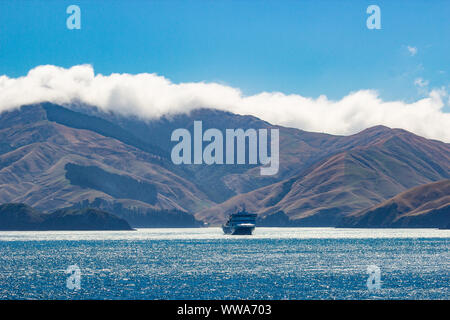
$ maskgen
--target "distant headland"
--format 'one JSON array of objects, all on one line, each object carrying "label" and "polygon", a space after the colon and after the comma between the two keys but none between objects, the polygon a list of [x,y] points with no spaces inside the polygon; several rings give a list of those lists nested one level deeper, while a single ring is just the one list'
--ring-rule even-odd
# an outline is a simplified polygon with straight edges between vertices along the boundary
[{"label": "distant headland", "polygon": [[130,226],[127,221],[113,214],[100,210],[91,208],[77,209],[60,209],[50,213],[43,213],[25,204],[19,203],[0,204],[0,230],[20,231],[69,230],[133,230]]}]

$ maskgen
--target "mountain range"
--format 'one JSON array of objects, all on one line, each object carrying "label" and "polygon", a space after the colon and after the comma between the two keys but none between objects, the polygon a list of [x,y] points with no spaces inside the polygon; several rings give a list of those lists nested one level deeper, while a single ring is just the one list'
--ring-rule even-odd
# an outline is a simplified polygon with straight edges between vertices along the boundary
[{"label": "mountain range", "polygon": [[[411,188],[450,178],[450,144],[424,138],[403,130],[377,126],[349,136],[337,136],[272,125],[255,117],[208,109],[198,109],[186,114],[168,115],[158,119],[148,120],[106,112],[98,108],[75,103],[64,106],[47,103],[40,103],[0,114],[0,203],[23,203],[45,212],[63,208],[97,208],[119,215],[135,227],[168,226],[198,227],[204,222],[214,225],[224,222],[228,215],[244,204],[249,211],[258,213],[260,221],[281,221],[287,225],[310,226],[339,226],[349,217],[380,204]],[[170,158],[170,152],[175,143],[170,140],[171,132],[178,128],[192,129],[194,120],[202,120],[204,130],[214,128],[224,131],[228,128],[258,129],[277,128],[280,133],[280,170],[276,176],[261,176],[258,165],[174,165]]]},{"label": "mountain range", "polygon": [[346,227],[374,227],[378,228],[383,227],[417,227],[440,228],[450,229],[450,180],[443,180],[434,183],[418,186],[401,193],[400,194],[373,207],[352,214],[344,218],[341,222],[341,226]]}]

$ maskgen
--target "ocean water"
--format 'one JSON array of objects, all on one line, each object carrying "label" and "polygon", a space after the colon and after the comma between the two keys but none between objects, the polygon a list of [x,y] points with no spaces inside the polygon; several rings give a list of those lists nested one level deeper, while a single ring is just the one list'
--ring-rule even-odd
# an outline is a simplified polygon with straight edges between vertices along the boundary
[{"label": "ocean water", "polygon": [[[88,231],[52,232],[0,232],[0,299],[450,299],[450,231],[429,229],[345,229],[323,228],[257,228],[253,236],[227,236],[218,228],[201,228],[197,229],[140,229],[136,231],[92,232]],[[65,271],[71,264],[80,268],[80,288],[76,290],[66,284],[70,275]],[[380,268],[379,289],[369,290],[367,268],[370,264]]]}]

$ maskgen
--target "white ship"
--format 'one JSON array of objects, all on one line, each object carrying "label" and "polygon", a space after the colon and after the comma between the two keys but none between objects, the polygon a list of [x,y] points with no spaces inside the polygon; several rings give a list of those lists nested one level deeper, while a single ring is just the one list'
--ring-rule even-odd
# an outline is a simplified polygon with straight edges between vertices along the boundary
[{"label": "white ship", "polygon": [[222,227],[224,233],[234,235],[251,235],[255,228],[256,224],[256,220],[257,214],[245,212],[245,207],[242,211],[235,213],[230,216],[228,221]]}]

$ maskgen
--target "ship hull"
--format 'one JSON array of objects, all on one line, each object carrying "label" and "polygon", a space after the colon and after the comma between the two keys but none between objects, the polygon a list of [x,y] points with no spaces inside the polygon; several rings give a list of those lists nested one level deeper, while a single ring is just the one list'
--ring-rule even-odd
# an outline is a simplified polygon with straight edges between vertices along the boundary
[{"label": "ship hull", "polygon": [[249,227],[245,226],[246,227],[237,226],[233,227],[229,226],[223,226],[222,228],[224,233],[226,234],[235,235],[252,235],[253,232],[255,228],[253,225],[253,227]]}]

